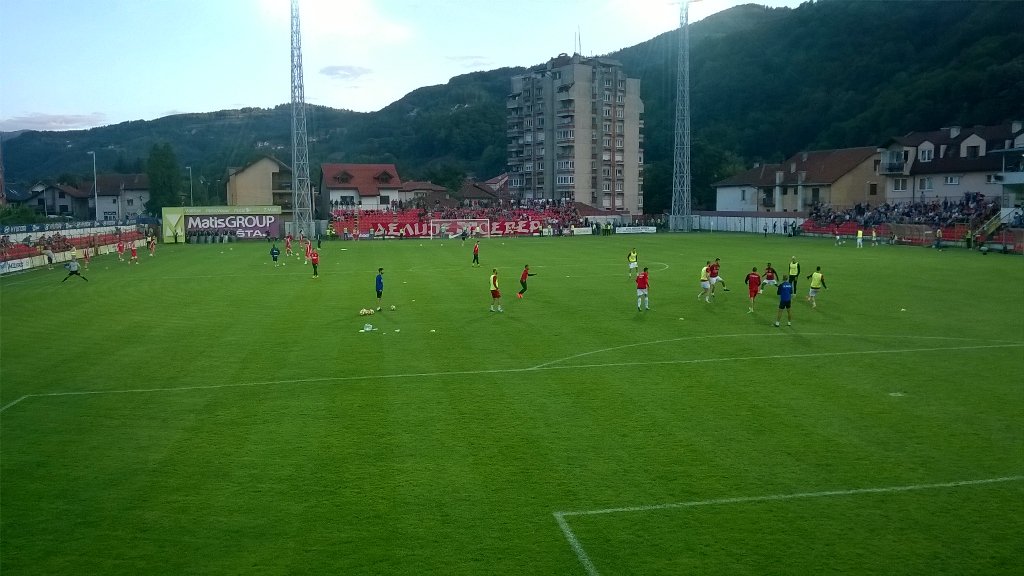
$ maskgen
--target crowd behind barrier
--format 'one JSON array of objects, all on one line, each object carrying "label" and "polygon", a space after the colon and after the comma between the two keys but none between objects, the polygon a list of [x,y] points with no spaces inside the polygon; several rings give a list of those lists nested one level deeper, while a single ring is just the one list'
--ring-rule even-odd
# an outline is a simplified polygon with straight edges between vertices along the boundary
[{"label": "crowd behind barrier", "polygon": [[88,249],[91,255],[96,255],[103,247],[116,244],[120,241],[126,242],[137,241],[146,237],[147,231],[143,226],[125,228],[115,227],[107,231],[89,233],[86,229],[80,234],[66,235],[56,231],[48,234],[26,236],[19,240],[13,239],[8,235],[0,236],[0,261],[9,261],[38,256],[49,250],[58,256],[58,260],[64,260],[59,255],[73,250],[82,251]]},{"label": "crowd behind barrier", "polygon": [[394,206],[381,209],[362,210],[355,207],[351,209],[334,209],[331,214],[331,226],[339,232],[344,231],[366,233],[380,226],[416,224],[428,224],[432,220],[464,220],[483,219],[508,222],[539,221],[558,229],[567,229],[574,226],[589,226],[589,220],[581,216],[576,206],[571,202],[557,202],[545,200],[530,200],[505,202],[488,205],[447,206],[437,202],[431,205],[420,203],[401,203]]}]

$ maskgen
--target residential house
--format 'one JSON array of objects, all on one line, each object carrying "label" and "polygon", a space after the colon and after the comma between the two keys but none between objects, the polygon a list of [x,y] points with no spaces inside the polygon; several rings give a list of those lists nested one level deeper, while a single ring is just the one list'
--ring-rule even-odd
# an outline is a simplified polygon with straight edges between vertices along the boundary
[{"label": "residential house", "polygon": [[839,208],[847,208],[859,203],[879,204],[884,202],[883,182],[876,172],[878,151],[874,146],[842,149],[799,152],[782,163],[760,166],[716,183],[716,211],[750,211],[804,213],[817,202]]},{"label": "residential house", "polygon": [[485,183],[467,179],[463,183],[456,195],[465,204],[472,206],[489,206],[498,203],[502,198],[498,192]]},{"label": "residential house", "polygon": [[92,197],[85,191],[66,184],[57,184],[45,182],[39,182],[29,188],[26,197],[16,197],[12,200],[28,207],[41,214],[49,216],[59,216],[79,220],[93,219]]},{"label": "residential house", "polygon": [[[890,139],[881,149],[879,172],[885,178],[886,198],[893,202],[945,199],[960,200],[967,193],[981,193],[988,197],[1008,197],[1006,188],[1019,192],[1019,185],[1024,185],[1024,178],[1018,183],[1013,169],[1020,166],[1020,154],[1024,149],[1024,122],[1014,121],[994,126],[977,126],[969,128],[953,126],[930,132],[914,132]],[[1013,181],[1007,183],[1007,172]]]},{"label": "residential house", "polygon": [[397,200],[401,196],[402,183],[394,164],[332,164],[326,163],[321,165],[319,195],[321,213],[326,214],[335,210],[358,206],[365,210],[380,209],[389,209],[393,198]]},{"label": "residential house", "polygon": [[148,176],[144,174],[122,174],[110,173],[97,175],[96,182],[98,189],[98,194],[94,195],[93,182],[87,180],[81,188],[89,200],[90,213],[94,211],[94,197],[98,196],[99,204],[99,220],[121,220],[138,217],[145,214],[145,207],[150,198]]},{"label": "residential house", "polygon": [[448,192],[445,187],[428,182],[422,181],[405,181],[399,189],[397,195],[398,200],[405,204],[430,197],[441,196],[445,196]]},{"label": "residential house", "polygon": [[268,206],[275,205],[281,207],[283,217],[287,220],[291,219],[293,208],[293,176],[291,168],[279,160],[271,156],[264,156],[243,167],[229,168],[227,183],[227,205],[232,206]]},{"label": "residential house", "polygon": [[781,164],[756,164],[753,168],[720,181],[714,184],[716,188],[716,211],[756,212],[767,209],[762,204],[762,199],[771,197],[775,183],[776,173],[781,170]]}]

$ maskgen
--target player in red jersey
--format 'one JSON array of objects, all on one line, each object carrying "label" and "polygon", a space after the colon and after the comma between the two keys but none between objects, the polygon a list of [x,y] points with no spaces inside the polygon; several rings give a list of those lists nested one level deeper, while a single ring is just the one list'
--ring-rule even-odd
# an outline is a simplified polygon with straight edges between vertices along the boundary
[{"label": "player in red jersey", "polygon": [[760,292],[761,281],[761,277],[757,272],[757,268],[753,267],[752,272],[746,276],[744,281],[748,286],[748,292],[750,303],[748,310],[748,314],[754,312],[754,304],[756,297]]},{"label": "player in red jersey", "polygon": [[638,311],[641,311],[641,304],[643,304],[645,310],[649,310],[649,300],[648,295],[649,281],[648,268],[644,267],[642,272],[636,277],[637,293],[637,307]]},{"label": "player in red jersey", "polygon": [[155,256],[156,242],[156,238],[155,234],[148,237],[148,247],[151,257]]},{"label": "player in red jersey", "polygon": [[292,235],[288,234],[285,239],[285,256],[289,256],[293,255],[292,246]]},{"label": "player in red jersey", "polygon": [[521,290],[517,294],[517,298],[522,299],[524,294],[527,290],[527,280],[529,276],[534,276],[537,274],[529,272],[529,266],[525,264],[520,280],[521,286]]},{"label": "player in red jersey", "polygon": [[138,264],[138,259],[136,243],[133,241],[129,243],[130,248],[130,252],[131,258],[130,256],[129,264],[133,262]]},{"label": "player in red jersey", "polygon": [[305,264],[309,264],[312,257],[313,249],[311,241],[305,239],[304,243],[305,249],[304,247],[305,253]]},{"label": "player in red jersey", "polygon": [[317,251],[313,250],[310,256],[310,261],[312,265],[313,273],[313,278],[318,278],[318,267],[320,259]]},{"label": "player in red jersey", "polygon": [[719,275],[720,271],[720,258],[716,258],[714,262],[708,266],[708,272],[711,288],[711,295],[713,298],[717,284],[721,283],[724,291],[729,291],[723,278]]},{"label": "player in red jersey", "polygon": [[89,270],[88,269],[90,262],[90,249],[88,245],[83,248],[83,266],[85,270]]},{"label": "player in red jersey", "polygon": [[124,261],[125,243],[121,240],[119,240],[116,246],[119,261]]},{"label": "player in red jersey", "polygon": [[[772,266],[770,262],[768,262],[764,270],[763,282],[761,283],[764,285],[777,286],[778,284],[778,275],[776,270]],[[763,292],[763,285],[762,290],[759,290],[759,294]]]},{"label": "player in red jersey", "polygon": [[479,264],[479,241],[476,241],[473,248],[473,256],[472,265],[478,268]]}]

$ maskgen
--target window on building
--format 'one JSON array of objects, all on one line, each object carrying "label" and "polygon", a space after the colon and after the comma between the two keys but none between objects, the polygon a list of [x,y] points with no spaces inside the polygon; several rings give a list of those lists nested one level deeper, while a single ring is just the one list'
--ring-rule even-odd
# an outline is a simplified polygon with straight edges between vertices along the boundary
[{"label": "window on building", "polygon": [[623,183],[620,179],[620,181],[616,181],[615,186],[615,190],[618,192],[623,192]]},{"label": "window on building", "polygon": [[618,108],[616,111],[616,117],[620,119],[624,118],[624,112],[623,108]]},{"label": "window on building", "polygon": [[379,196],[379,204],[382,205],[386,205],[390,204],[390,197],[388,196],[383,195]]},{"label": "window on building", "polygon": [[978,158],[980,154],[980,146],[967,146],[967,158]]},{"label": "window on building", "polygon": [[618,81],[618,89],[622,90],[625,89],[626,83],[624,82],[626,81],[621,79],[619,80]]},{"label": "window on building", "polygon": [[601,171],[603,177],[608,178],[611,176],[611,171],[610,167],[605,166],[604,168],[603,166]]},{"label": "window on building", "polygon": [[818,203],[820,200],[820,188],[816,187],[812,187],[811,192],[811,199],[812,203]]},{"label": "window on building", "polygon": [[869,186],[869,195],[875,196],[878,192],[878,187],[877,183],[870,183]]},{"label": "window on building", "polygon": [[960,176],[946,176],[944,179],[944,183],[947,185],[959,185],[960,181]]},{"label": "window on building", "polygon": [[919,179],[919,189],[923,191],[928,191],[933,189],[933,182],[931,177],[923,177]]},{"label": "window on building", "polygon": [[617,137],[615,142],[616,148],[623,148],[624,142],[623,138],[619,137]]},{"label": "window on building", "polygon": [[611,190],[611,185],[610,181],[604,181],[601,189],[605,192],[610,192]]},{"label": "window on building", "polygon": [[605,107],[602,112],[604,118],[609,118],[612,116],[611,110],[609,107]]},{"label": "window on building", "polygon": [[611,87],[612,83],[612,80],[609,78],[605,78],[604,81],[604,86],[607,87]]},{"label": "window on building", "polygon": [[741,202],[745,202],[746,200],[746,191],[745,189],[741,189]]},{"label": "window on building", "polygon": [[611,145],[611,138],[609,137],[604,137],[602,141],[602,145],[605,147],[610,147]]},{"label": "window on building", "polygon": [[893,190],[896,192],[904,192],[908,190],[908,178],[893,178]]},{"label": "window on building", "polygon": [[525,162],[523,168],[524,172],[532,172],[533,170],[533,162]]},{"label": "window on building", "polygon": [[986,177],[986,183],[992,184],[993,183],[997,183],[1002,181],[1002,179],[1000,175],[994,174],[987,174]]},{"label": "window on building", "polygon": [[129,206],[133,206],[134,204],[134,199],[128,198],[126,201],[126,205]]},{"label": "window on building", "polygon": [[924,148],[919,151],[919,160],[923,162],[929,162],[933,160],[934,149],[930,148]]},{"label": "window on building", "polygon": [[611,122],[606,120],[603,124],[603,132],[607,132],[606,133],[611,131]]},{"label": "window on building", "polygon": [[616,130],[619,134],[624,132],[624,124],[622,121],[618,121],[617,123],[616,121]]},{"label": "window on building", "polygon": [[624,102],[624,95],[622,94],[618,94],[616,97],[616,102],[620,104],[623,104]]},{"label": "window on building", "polygon": [[65,192],[62,191],[58,193],[58,198],[62,199],[66,198]]},{"label": "window on building", "polygon": [[623,168],[621,167],[616,167],[615,174],[617,178],[622,178],[623,176]]}]

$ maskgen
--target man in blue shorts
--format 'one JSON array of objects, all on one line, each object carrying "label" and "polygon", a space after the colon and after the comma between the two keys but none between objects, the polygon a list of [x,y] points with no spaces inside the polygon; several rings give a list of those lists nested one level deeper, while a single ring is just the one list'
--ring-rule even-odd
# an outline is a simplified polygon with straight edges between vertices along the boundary
[{"label": "man in blue shorts", "polygon": [[791,312],[791,305],[793,290],[793,285],[791,284],[789,276],[783,276],[783,282],[777,287],[777,293],[779,296],[779,305],[776,319],[774,326],[779,328],[783,308],[787,313],[787,326],[791,326],[792,315]]}]

